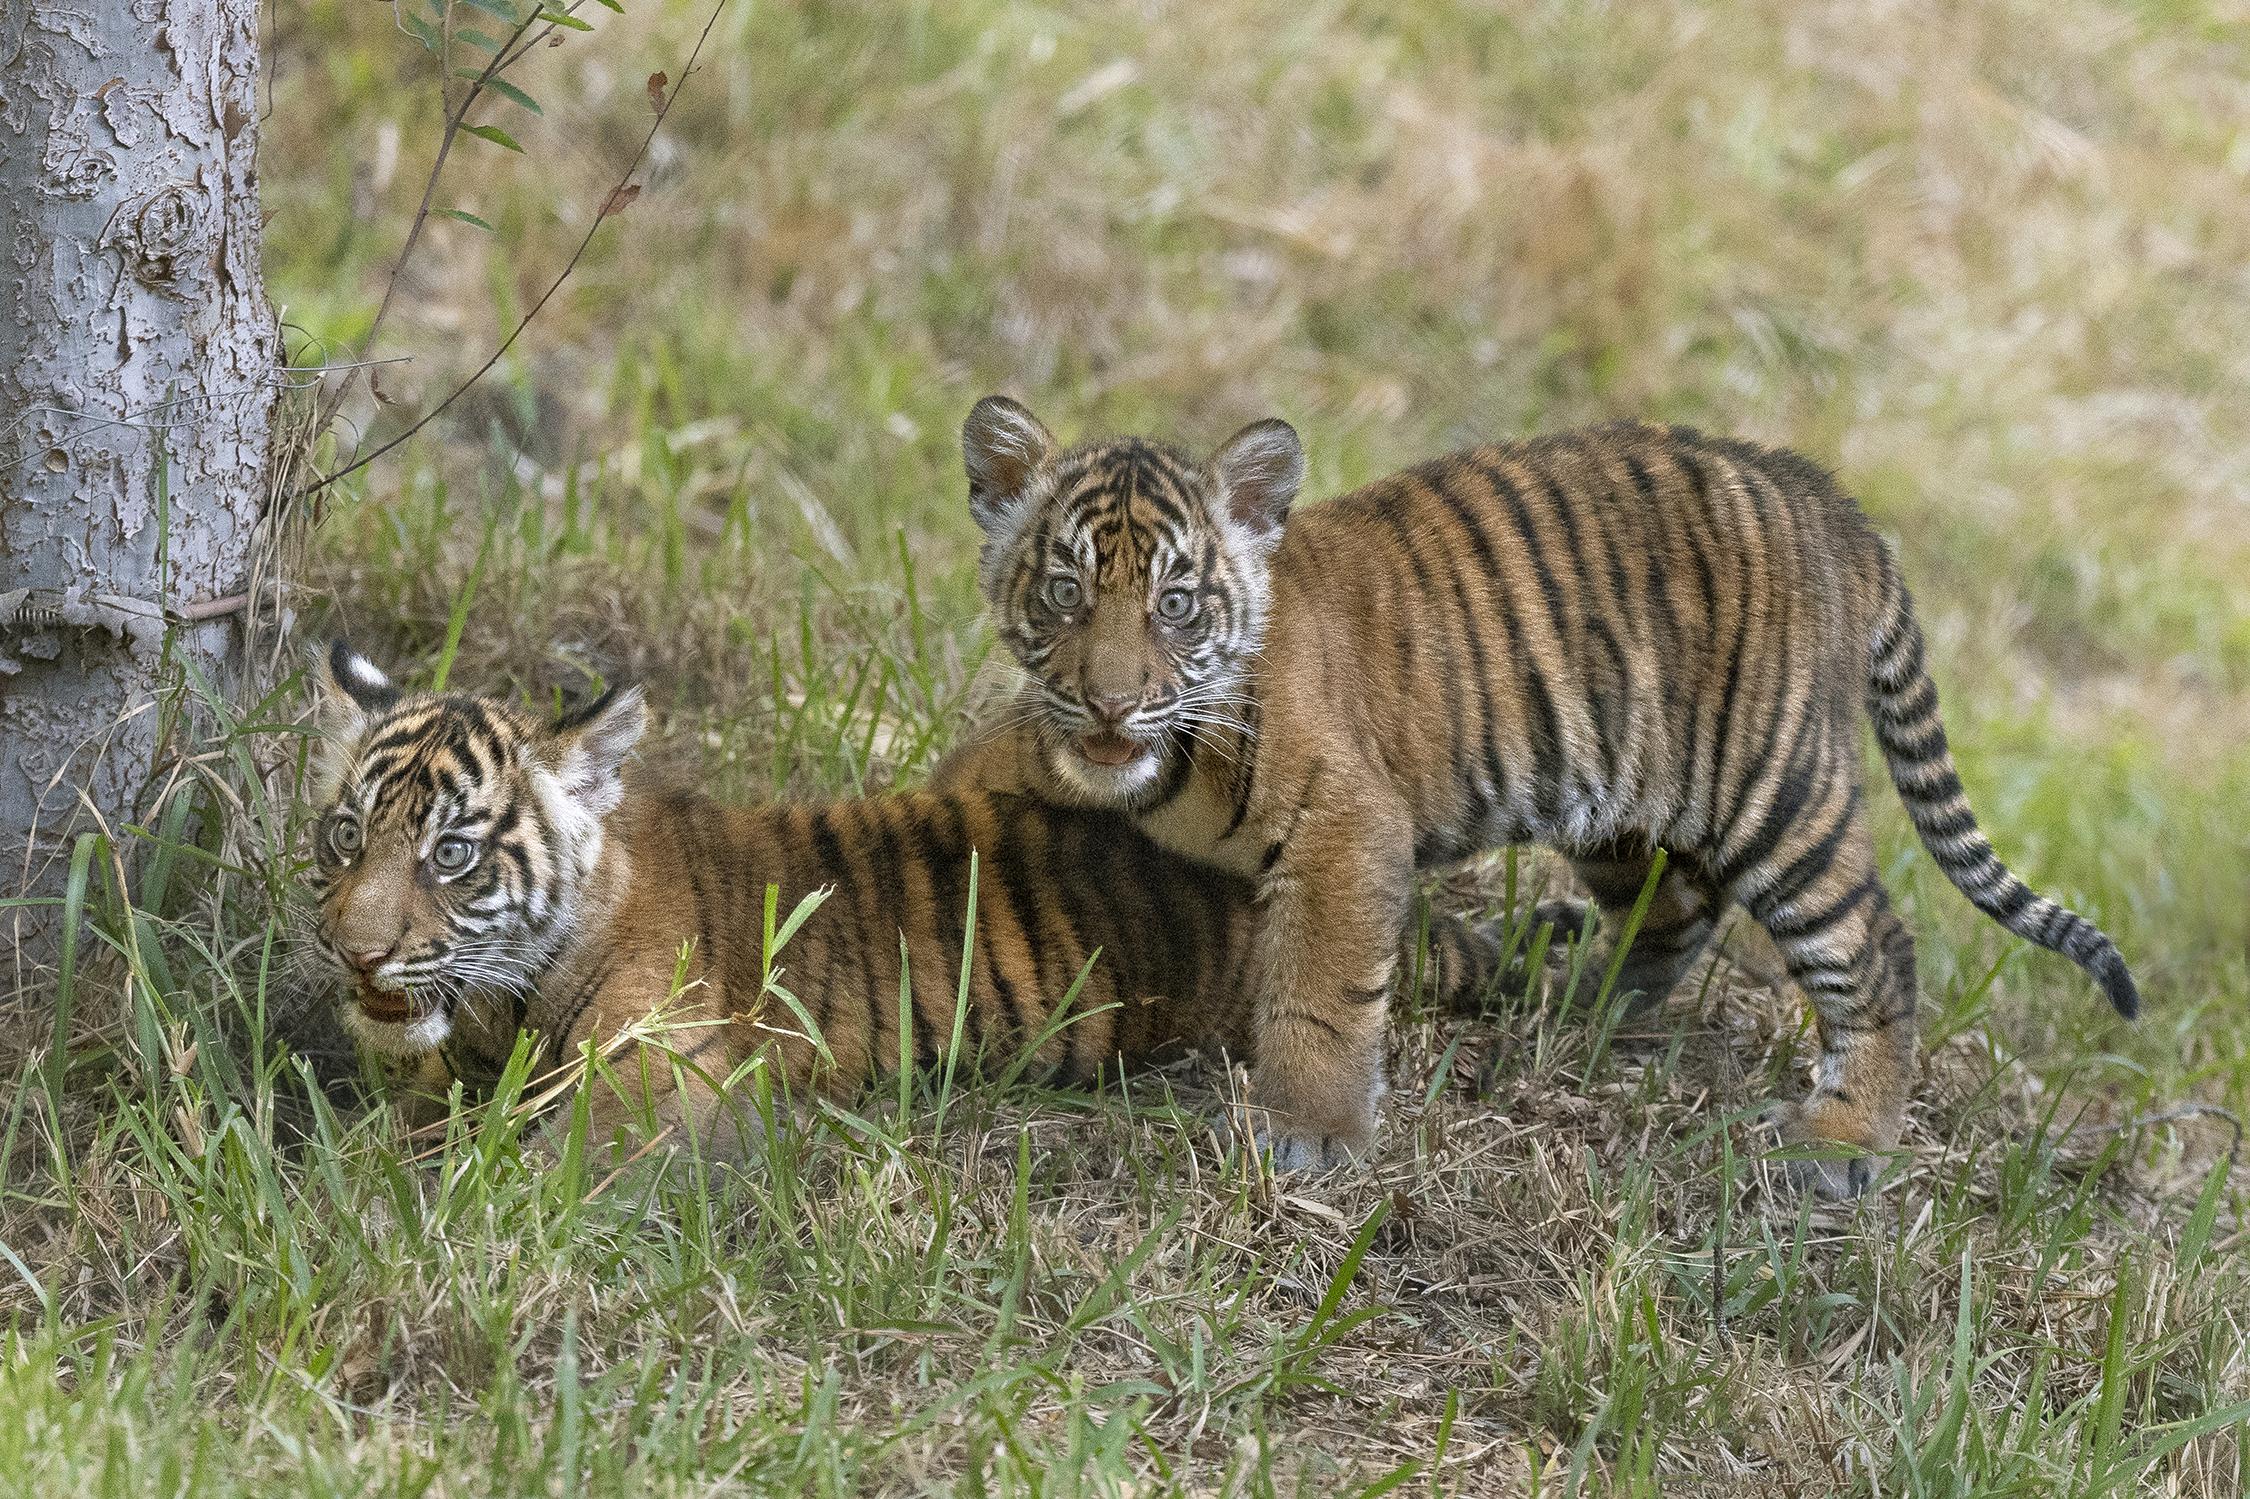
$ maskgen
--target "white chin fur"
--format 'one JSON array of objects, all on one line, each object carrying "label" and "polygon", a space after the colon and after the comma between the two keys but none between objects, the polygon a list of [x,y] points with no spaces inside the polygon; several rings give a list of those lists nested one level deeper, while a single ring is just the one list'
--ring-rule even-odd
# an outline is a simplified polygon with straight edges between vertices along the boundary
[{"label": "white chin fur", "polygon": [[1087,760],[1074,749],[1065,745],[1056,748],[1049,757],[1055,771],[1071,790],[1091,805],[1110,806],[1126,803],[1155,784],[1161,772],[1161,753],[1155,748],[1147,749],[1127,763],[1116,767],[1097,765]]},{"label": "white chin fur", "polygon": [[344,1015],[346,1026],[358,1044],[370,1051],[389,1058],[410,1058],[434,1050],[448,1039],[452,1030],[451,1015],[443,1008],[402,1023],[379,1022],[369,1017],[356,1003],[347,1001]]}]

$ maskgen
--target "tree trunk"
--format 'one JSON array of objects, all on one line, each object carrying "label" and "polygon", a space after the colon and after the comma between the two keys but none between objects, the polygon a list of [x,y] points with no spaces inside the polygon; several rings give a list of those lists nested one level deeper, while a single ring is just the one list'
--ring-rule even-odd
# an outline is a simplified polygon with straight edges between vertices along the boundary
[{"label": "tree trunk", "polygon": [[[93,824],[86,803],[115,831],[147,785],[156,747],[161,652],[169,620],[175,647],[225,685],[242,658],[244,617],[229,601],[248,592],[267,493],[269,430],[278,381],[277,328],[262,285],[255,151],[258,115],[257,0],[0,0],[0,896],[58,892],[74,834]],[[0,910],[0,994],[36,987],[52,911]]]}]

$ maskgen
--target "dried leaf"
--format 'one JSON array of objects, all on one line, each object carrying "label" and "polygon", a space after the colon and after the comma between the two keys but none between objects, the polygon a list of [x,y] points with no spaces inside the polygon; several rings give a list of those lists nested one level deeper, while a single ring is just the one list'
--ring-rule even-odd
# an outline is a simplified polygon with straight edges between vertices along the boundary
[{"label": "dried leaf", "polygon": [[646,86],[648,99],[652,110],[661,113],[665,108],[666,93],[669,82],[668,75],[662,70],[649,75]]},{"label": "dried leaf", "polygon": [[600,216],[605,218],[621,212],[639,196],[642,189],[639,184],[627,183],[615,188],[600,210]]}]

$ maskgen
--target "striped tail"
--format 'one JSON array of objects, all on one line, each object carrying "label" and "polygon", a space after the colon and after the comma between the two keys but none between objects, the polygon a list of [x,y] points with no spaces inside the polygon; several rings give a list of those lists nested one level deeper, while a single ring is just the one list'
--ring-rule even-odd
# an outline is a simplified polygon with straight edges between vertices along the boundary
[{"label": "striped tail", "polygon": [[1870,641],[1868,706],[1889,771],[1924,845],[1945,875],[1974,905],[2017,936],[2070,958],[2094,978],[2119,1013],[2130,1020],[2141,1002],[2134,979],[2112,940],[2096,926],[2050,899],[2037,895],[2000,860],[1976,822],[1950,752],[1933,682],[1926,668],[1924,636],[1914,615],[1911,596],[1886,553],[1884,563],[1887,598]]}]

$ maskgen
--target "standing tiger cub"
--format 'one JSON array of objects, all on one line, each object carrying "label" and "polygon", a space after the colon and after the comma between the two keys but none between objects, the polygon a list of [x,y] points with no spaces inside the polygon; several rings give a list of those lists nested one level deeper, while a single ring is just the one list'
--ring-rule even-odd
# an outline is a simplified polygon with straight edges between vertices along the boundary
[{"label": "standing tiger cub", "polygon": [[[955,753],[940,782],[1018,785],[1059,801],[1125,809],[1160,843],[1258,883],[1254,1093],[1277,1166],[1326,1166],[1372,1142],[1388,992],[1414,871],[1502,844],[1541,841],[1566,853],[1614,931],[1665,850],[1667,862],[1619,982],[1655,1002],[1696,962],[1730,898],[1770,932],[1819,1015],[1823,1050],[1810,1095],[1781,1114],[1784,1138],[1885,1150],[1897,1141],[1917,1062],[1914,945],[1883,890],[1861,801],[1863,704],[1924,845],[1964,895],[2012,932],[2079,962],[2127,1017],[2139,1004],[2132,977],[2107,936],[2017,880],[1980,833],[1951,760],[1910,597],[1889,551],[1827,473],[1798,455],[1674,428],[1622,425],[1455,453],[1289,515],[1304,469],[1297,434],[1280,420],[1250,425],[1201,462],[1166,444],[1129,437],[1062,449],[1028,409],[998,396],[978,403],[963,429],[971,509],[984,534],[980,576],[999,640],[1020,671],[1004,729]],[[1871,1168],[1860,1155],[1800,1172],[1832,1195],[1862,1191]]]}]

